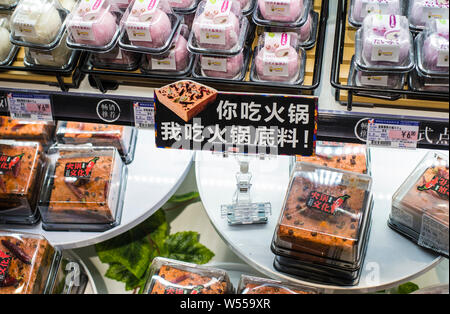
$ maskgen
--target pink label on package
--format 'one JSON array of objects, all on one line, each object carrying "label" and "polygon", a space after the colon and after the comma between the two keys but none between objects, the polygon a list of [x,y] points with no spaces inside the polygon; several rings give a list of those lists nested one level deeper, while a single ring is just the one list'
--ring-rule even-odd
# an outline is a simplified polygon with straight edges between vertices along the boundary
[{"label": "pink label on package", "polygon": [[204,57],[203,57],[201,57],[201,67],[203,70],[207,70],[223,72],[227,72],[227,59],[225,58]]},{"label": "pink label on package", "polygon": [[361,13],[361,17],[365,17],[369,14],[377,13],[375,14],[387,14],[391,13],[391,10],[390,5],[395,1],[391,0],[363,0]]},{"label": "pink label on package", "polygon": [[[291,0],[264,0],[264,4],[265,6],[266,12],[270,12],[270,15],[281,16],[288,16],[290,13]],[[297,0],[292,0],[295,1]]]}]

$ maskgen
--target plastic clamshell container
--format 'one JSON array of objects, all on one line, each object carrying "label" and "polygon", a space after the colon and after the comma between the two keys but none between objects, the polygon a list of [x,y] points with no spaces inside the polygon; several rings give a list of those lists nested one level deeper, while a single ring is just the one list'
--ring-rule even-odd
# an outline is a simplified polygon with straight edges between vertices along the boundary
[{"label": "plastic clamshell container", "polygon": [[405,0],[408,5],[408,13],[409,23],[411,30],[418,32],[423,30],[427,24],[429,22],[434,19],[449,19],[449,1],[445,0]]},{"label": "plastic clamshell container", "polygon": [[103,53],[92,53],[90,60],[91,64],[96,68],[105,69],[110,69],[128,71],[133,71],[137,69],[139,65],[141,58],[141,54],[134,52],[128,51],[121,49],[118,45],[110,51]]},{"label": "plastic clamshell container", "polygon": [[194,19],[191,32],[188,43],[188,48],[192,53],[203,54],[227,56],[236,55],[240,53],[244,47],[249,28],[249,20],[242,15],[239,2],[230,0],[206,0],[199,3],[195,18]]},{"label": "plastic clamshell container", "polygon": [[187,42],[189,35],[189,28],[185,25],[181,25],[174,39],[173,47],[166,53],[159,55],[153,55],[149,54],[145,55],[141,69],[142,72],[147,73],[160,74],[169,73],[173,75],[183,75],[188,73],[191,69],[193,61],[193,58],[187,48]]},{"label": "plastic clamshell container", "polygon": [[396,15],[404,15],[405,7],[404,0],[351,0],[350,8],[348,16],[348,21],[351,26],[358,28],[362,26],[363,21],[365,17],[371,14]]},{"label": "plastic clamshell container", "polygon": [[156,257],[151,264],[149,277],[145,285],[144,293],[149,294],[229,294],[233,292],[233,287],[226,272],[220,269],[188,263],[166,258]]},{"label": "plastic clamshell container", "polygon": [[68,18],[67,26],[68,32],[68,36],[66,42],[68,47],[75,49],[96,52],[106,52],[112,50],[115,46],[120,34],[120,30],[119,23],[123,12],[116,7],[112,6],[108,0],[86,0],[79,2]]},{"label": "plastic clamshell container", "polygon": [[298,162],[304,162],[311,163],[331,168],[344,170],[364,174],[370,174],[370,149],[365,145],[361,144],[345,143],[322,141],[316,141],[316,152],[315,156],[304,157],[297,155],[295,160]]},{"label": "plastic clamshell container", "polygon": [[253,12],[253,20],[255,24],[262,26],[277,26],[287,28],[298,28],[303,26],[307,21],[308,15],[312,6],[312,0],[257,0],[258,2],[256,8]]},{"label": "plastic clamshell container", "polygon": [[61,252],[57,249],[53,248],[43,236],[35,234],[9,232],[0,230],[0,259],[1,263],[0,269],[3,267],[4,272],[0,272],[0,294],[49,294],[51,292],[59,264],[61,260]]},{"label": "plastic clamshell container", "polygon": [[449,73],[449,20],[437,19],[433,19],[426,30],[416,36],[415,41],[415,53],[416,63],[418,70],[426,75],[434,77],[448,77]]},{"label": "plastic clamshell container", "polygon": [[431,249],[448,257],[449,213],[449,161],[448,156],[439,153],[429,152],[422,160],[407,179],[402,184],[393,196],[392,201],[392,210],[390,215],[389,222],[396,229],[414,239],[420,245]]},{"label": "plastic clamshell container", "polygon": [[16,45],[45,50],[50,50],[56,47],[62,39],[65,32],[67,15],[69,15],[69,11],[63,8],[57,0],[21,0],[11,16],[11,31],[10,38],[12,43]]},{"label": "plastic clamshell container", "polygon": [[58,145],[50,147],[47,157],[47,165],[46,174],[38,205],[42,216],[44,230],[50,230],[85,231],[98,232],[107,230],[120,224],[121,215],[127,178],[127,168],[120,158],[117,150],[113,147],[95,147],[80,145]]},{"label": "plastic clamshell container", "polygon": [[410,72],[414,67],[414,60],[413,37],[409,30],[406,17],[397,15],[387,15],[371,14],[364,19],[363,26],[356,32],[355,39],[355,61],[358,68],[367,71],[384,71],[404,73]]},{"label": "plastic clamshell container", "polygon": [[10,37],[9,16],[5,15],[0,15],[0,66],[6,66],[12,63],[17,53],[18,49],[17,47],[13,45],[10,41]]},{"label": "plastic clamshell container", "polygon": [[113,8],[121,10],[126,10],[133,0],[108,0],[110,4],[111,4]]},{"label": "plastic clamshell container", "polygon": [[13,224],[25,224],[30,225],[36,223],[39,219],[39,213],[36,208],[37,202],[37,195],[39,191],[41,183],[43,168],[43,149],[39,142],[26,142],[10,140],[0,140],[0,223]]},{"label": "plastic clamshell container", "polygon": [[53,136],[55,128],[54,122],[13,119],[9,117],[0,116],[0,138],[5,139],[22,140],[37,141],[44,145],[45,145],[52,141]]},{"label": "plastic clamshell container", "polygon": [[432,77],[420,72],[416,66],[415,70],[410,73],[408,77],[409,81],[409,85],[412,90],[417,91],[431,91],[447,93],[449,92],[449,77]]},{"label": "plastic clamshell container", "polygon": [[13,10],[17,5],[19,1],[20,0],[0,0],[0,10]]},{"label": "plastic clamshell container", "polygon": [[248,67],[250,56],[250,48],[246,48],[239,54],[235,56],[225,57],[204,55],[197,55],[195,59],[195,63],[193,71],[193,77],[205,77],[213,79],[227,80],[242,81],[245,77]]},{"label": "plastic clamshell container", "polygon": [[255,48],[250,75],[250,80],[258,82],[273,82],[281,84],[294,85],[302,85],[305,76],[306,54],[305,50],[299,46],[296,33],[279,33],[265,33],[259,37],[257,47]]},{"label": "plastic clamshell container", "polygon": [[172,46],[180,25],[182,18],[173,12],[167,0],[145,0],[141,1],[136,1],[132,2],[124,14],[121,21],[121,34],[119,42],[119,46],[123,49],[136,52],[162,54],[168,51]]},{"label": "plastic clamshell container", "polygon": [[51,294],[73,295],[74,294],[84,294],[89,280],[87,275],[84,269],[80,263],[80,259],[69,252],[64,251],[57,271]]},{"label": "plastic clamshell container", "polygon": [[116,148],[126,163],[130,163],[133,159],[136,146],[137,134],[137,130],[135,127],[127,126],[112,125],[91,123],[73,122],[59,122],[56,131],[56,136],[58,143],[67,144],[90,144],[94,146],[111,146]]},{"label": "plastic clamshell container", "polygon": [[297,285],[283,282],[275,280],[245,275],[241,275],[237,291],[238,294],[317,294],[320,292],[315,288],[302,285]]},{"label": "plastic clamshell container", "polygon": [[187,14],[195,12],[196,9],[198,4],[199,0],[167,0],[173,11],[178,14]]},{"label": "plastic clamshell container", "polygon": [[355,265],[359,262],[364,241],[362,237],[363,231],[370,220],[369,215],[371,203],[371,190],[372,180],[370,176],[341,170],[328,168],[308,163],[299,162],[292,173],[288,190],[273,240],[275,246],[350,263]]}]

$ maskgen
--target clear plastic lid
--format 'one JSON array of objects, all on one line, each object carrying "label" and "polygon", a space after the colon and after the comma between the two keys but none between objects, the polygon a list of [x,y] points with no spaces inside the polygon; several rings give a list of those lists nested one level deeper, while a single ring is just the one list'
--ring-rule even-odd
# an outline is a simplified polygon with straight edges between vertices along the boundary
[{"label": "clear plastic lid", "polygon": [[166,258],[156,257],[153,261],[150,268],[150,275],[145,285],[145,294],[229,294],[233,292],[233,287],[226,272],[215,268],[188,263]]},{"label": "clear plastic lid", "polygon": [[50,245],[46,239],[40,235],[24,233],[16,233],[4,231],[0,231],[0,294],[45,294],[49,293],[53,283],[61,256],[61,253]]},{"label": "clear plastic lid", "polygon": [[370,176],[346,171],[328,168],[308,163],[298,162],[292,174],[290,183],[278,225],[275,232],[275,244],[280,247],[315,255],[353,263],[357,261],[364,241],[361,238],[362,231],[368,223],[368,214],[370,206],[370,195],[372,180]]},{"label": "clear plastic lid", "polygon": [[298,85],[303,82],[305,69],[306,55],[304,49],[299,46],[297,33],[280,32],[276,33],[269,32],[260,36],[258,40],[258,45],[255,49],[251,77],[252,81],[280,82]]},{"label": "clear plastic lid", "polygon": [[19,1],[20,0],[0,0],[0,10],[10,10],[14,9],[17,5]]},{"label": "clear plastic lid", "polygon": [[363,26],[356,32],[355,41],[355,60],[356,64],[360,69],[369,71],[410,72],[414,66],[414,58],[413,39],[408,27],[408,22],[405,16],[371,14],[364,19]]},{"label": "clear plastic lid", "polygon": [[352,85],[364,87],[373,87],[391,89],[398,89],[400,90],[404,88],[407,74],[405,73],[376,72],[359,70],[353,62],[351,69],[351,74],[349,77],[349,85]]},{"label": "clear plastic lid", "polygon": [[21,0],[11,18],[11,40],[16,45],[48,50],[57,46],[62,38],[65,30],[66,18],[69,12],[63,8],[57,0]]},{"label": "clear plastic lid", "polygon": [[10,39],[10,33],[8,28],[7,27],[8,21],[4,19],[1,19],[0,22],[0,65],[5,65],[11,62],[12,62],[12,51],[14,50],[14,46],[11,44]]},{"label": "clear plastic lid", "polygon": [[37,142],[25,142],[9,140],[0,140],[0,220],[4,220],[6,223],[21,222],[29,224],[35,222],[35,217],[37,196],[41,182],[43,162],[43,153],[42,146]]},{"label": "clear plastic lid", "polygon": [[129,5],[134,1],[132,0],[108,0],[110,4],[114,7],[118,9],[123,10],[127,9]]},{"label": "clear plastic lid", "polygon": [[113,69],[122,70],[136,70],[141,59],[141,55],[135,52],[132,52],[121,49],[117,44],[116,47],[109,52],[101,53],[92,53],[91,61],[93,66],[99,68]]},{"label": "clear plastic lid", "polygon": [[247,70],[245,64],[248,64],[245,58],[249,57],[242,52],[235,56],[226,57],[214,56],[202,55],[198,55],[196,59],[196,69],[199,69],[195,73],[199,72],[200,76],[206,77],[226,79],[239,80],[243,79]]},{"label": "clear plastic lid", "polygon": [[139,0],[130,4],[121,21],[121,35],[119,44],[123,49],[146,53],[162,53],[166,52],[171,48],[181,22],[181,17],[174,13],[167,0]]},{"label": "clear plastic lid", "polygon": [[237,293],[240,294],[319,294],[318,290],[312,287],[301,285],[296,285],[279,281],[269,279],[250,276],[246,275],[242,275],[239,284]]},{"label": "clear plastic lid", "polygon": [[25,48],[25,56],[24,65],[32,64],[30,65],[44,66],[63,69],[68,67],[71,62],[71,58],[74,53],[72,49],[68,48],[66,44],[65,38],[60,41],[59,45],[55,48],[51,50],[41,50],[30,48]]},{"label": "clear plastic lid", "polygon": [[411,29],[418,31],[424,29],[428,22],[434,19],[449,19],[449,0],[407,0],[408,4],[408,12],[409,22]]},{"label": "clear plastic lid", "polygon": [[196,10],[199,0],[167,0],[172,9],[177,13],[185,14],[188,13],[192,13]]},{"label": "clear plastic lid", "polygon": [[244,46],[249,27],[248,20],[242,16],[239,2],[231,0],[207,0],[200,2],[194,20],[191,33],[188,44],[188,48],[191,52],[198,53],[216,55],[236,55],[240,53]]},{"label": "clear plastic lid", "polygon": [[77,1],[78,0],[58,0],[61,6],[65,9],[69,11],[69,12],[73,10]]},{"label": "clear plastic lid", "polygon": [[[124,185],[126,181],[125,166],[114,147],[101,147],[59,145],[50,147],[47,160],[48,165],[39,203],[39,207],[46,230],[89,230],[89,224],[95,224],[109,226],[116,224],[123,205]],[[58,224],[64,226],[58,228]]]},{"label": "clear plastic lid", "polygon": [[349,143],[345,143],[321,141],[316,141],[316,155],[311,157],[296,156],[297,162],[305,162],[312,163],[326,167],[344,170],[363,174],[367,174],[369,172],[370,164],[370,158],[369,151],[366,145]]},{"label": "clear plastic lid", "polygon": [[349,22],[352,26],[357,27],[361,26],[365,17],[371,14],[394,15],[403,15],[405,7],[403,0],[351,0],[349,16]]},{"label": "clear plastic lid", "polygon": [[28,140],[38,141],[43,144],[47,144],[52,139],[55,127],[54,122],[44,121],[37,121],[27,120],[13,119],[9,117],[0,116],[0,138],[5,139]]},{"label": "clear plastic lid", "polygon": [[292,28],[297,28],[303,26],[307,21],[308,15],[312,6],[312,0],[258,0],[257,6],[253,13],[253,20],[257,25],[266,26],[276,26]]},{"label": "clear plastic lid", "polygon": [[85,0],[79,2],[77,6],[72,12],[68,18],[67,26],[68,30],[67,44],[70,48],[97,52],[98,51],[108,51],[113,49],[120,34],[119,22],[122,15],[121,11],[114,7],[106,0]]},{"label": "clear plastic lid", "polygon": [[419,70],[426,75],[435,76],[443,76],[448,77],[449,71],[449,19],[434,19],[429,24],[426,30],[417,36],[415,40],[416,58],[416,63]]}]

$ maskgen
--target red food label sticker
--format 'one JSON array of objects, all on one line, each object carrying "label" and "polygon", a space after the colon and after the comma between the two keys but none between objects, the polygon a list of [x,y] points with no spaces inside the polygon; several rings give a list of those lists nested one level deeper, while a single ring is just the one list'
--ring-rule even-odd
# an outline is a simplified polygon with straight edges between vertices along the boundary
[{"label": "red food label sticker", "polygon": [[12,257],[11,255],[7,253],[0,250],[0,283],[2,283],[5,279],[7,276],[8,272]]},{"label": "red food label sticker", "polygon": [[192,288],[185,288],[181,287],[167,286],[164,291],[164,294],[200,294],[202,289],[204,289],[204,286],[200,285],[199,285]]},{"label": "red food label sticker", "polygon": [[441,198],[444,198],[449,199],[449,180],[450,179],[436,175],[430,181],[416,188],[420,191],[433,191],[437,193]]},{"label": "red food label sticker", "polygon": [[66,177],[73,178],[90,178],[92,170],[96,163],[99,158],[100,157],[94,157],[94,158],[87,162],[70,162],[65,164],[64,176]]},{"label": "red food label sticker", "polygon": [[4,155],[0,155],[0,174],[4,174],[5,172],[12,171],[14,174],[14,171],[18,165],[24,154],[19,154],[21,155],[12,156]]},{"label": "red food label sticker", "polygon": [[345,195],[337,197],[331,196],[321,192],[313,191],[309,195],[306,204],[308,208],[321,211],[329,214],[334,215],[337,209],[342,207],[346,201],[351,196]]}]

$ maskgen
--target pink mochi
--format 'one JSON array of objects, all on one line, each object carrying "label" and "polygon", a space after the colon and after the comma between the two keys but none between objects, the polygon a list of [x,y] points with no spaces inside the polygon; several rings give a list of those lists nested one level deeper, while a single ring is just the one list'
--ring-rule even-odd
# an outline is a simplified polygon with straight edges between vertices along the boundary
[{"label": "pink mochi", "polygon": [[250,0],[238,0],[239,4],[240,2],[241,10],[245,10],[247,9],[249,4],[252,1]]},{"label": "pink mochi", "polygon": [[138,56],[138,54],[128,51],[122,49],[118,46],[117,45],[114,49],[106,53],[98,53],[94,54],[94,57],[97,63],[103,64],[105,65],[109,64],[124,65],[129,65],[133,64],[136,60]]},{"label": "pink mochi", "polygon": [[[212,16],[206,16],[210,13],[204,10],[200,15],[195,18],[193,24],[193,30],[198,46],[202,48],[214,49],[225,50],[233,48],[237,43],[239,38],[240,32],[240,21],[233,12],[230,12],[228,18],[226,22],[222,24],[215,24]],[[225,45],[217,44],[203,43],[199,40],[201,40],[201,31],[202,27],[213,27],[217,25],[219,25],[225,28]]]},{"label": "pink mochi", "polygon": [[172,8],[181,8],[183,9],[190,8],[196,0],[168,0],[169,3]]},{"label": "pink mochi", "polygon": [[[136,46],[140,46],[152,48],[156,48],[164,46],[170,36],[172,29],[172,25],[170,20],[167,14],[163,11],[158,8],[156,8],[151,20],[151,22],[145,23],[145,27],[150,28],[150,33],[152,41],[131,41],[132,44]],[[130,15],[129,18],[135,18]]]},{"label": "pink mochi", "polygon": [[300,58],[296,50],[291,46],[288,49],[288,76],[264,75],[264,54],[267,50],[263,47],[257,54],[255,61],[256,69],[258,76],[261,80],[268,81],[284,82],[288,82],[295,78],[299,70],[300,62]]},{"label": "pink mochi", "polygon": [[[189,54],[187,48],[187,41],[184,36],[179,35],[177,39],[175,46],[175,47],[170,50],[175,52],[175,63],[176,67],[175,71],[181,71],[185,69],[187,67],[189,59]],[[152,55],[147,55],[147,59],[149,67],[151,67]]]},{"label": "pink mochi", "polygon": [[79,44],[82,44],[94,46],[104,46],[111,42],[116,32],[118,26],[117,23],[116,16],[106,9],[102,8],[99,12],[99,14],[93,22],[92,26],[91,31],[93,35],[93,40],[76,39],[73,34],[77,32],[77,28],[74,26],[79,26],[83,21],[83,17],[77,14],[76,13],[69,22],[68,27],[69,31],[72,35],[71,37],[73,41]]},{"label": "pink mochi", "polygon": [[431,3],[436,6],[438,10],[442,11],[443,16],[440,18],[448,18],[449,4],[449,0],[409,0],[409,20],[412,25],[419,28],[423,28],[427,23],[430,19],[426,14],[426,9],[423,8],[427,3]]},{"label": "pink mochi", "polygon": [[301,42],[305,42],[309,40],[311,35],[312,23],[312,18],[311,14],[308,14],[308,18],[305,24],[301,27],[300,28],[298,33],[299,35],[299,41]]},{"label": "pink mochi", "polygon": [[187,14],[183,14],[182,16],[184,20],[183,24],[187,25],[187,26],[190,30],[192,27],[195,16],[195,12],[193,13]]},{"label": "pink mochi", "polygon": [[[202,69],[202,73],[203,72],[205,76],[218,78],[222,78],[231,79],[237,76],[241,71],[244,65],[244,59],[243,52],[240,52],[238,55],[230,57],[218,57],[216,58],[226,59],[226,71],[227,72]],[[200,67],[201,65],[201,60],[203,57],[201,54],[200,59]]]},{"label": "pink mochi", "polygon": [[434,71],[442,72],[444,73],[449,71],[449,67],[438,66],[438,61],[439,51],[442,46],[446,46],[448,52],[449,39],[441,36],[436,33],[433,33],[425,39],[423,47],[423,64],[425,68]]},{"label": "pink mochi", "polygon": [[[402,15],[402,9],[400,0],[378,0],[374,2],[374,6],[380,2],[383,7],[383,13],[386,14]],[[364,0],[354,0],[352,10],[353,15],[352,16],[355,21],[359,23],[362,23],[365,17],[369,14],[368,10],[371,6],[371,4],[368,4],[363,13],[363,8]],[[385,4],[383,4],[387,2],[387,10]]]},{"label": "pink mochi", "polygon": [[258,5],[260,12],[264,19],[271,21],[286,22],[293,22],[297,20],[299,18],[303,11],[304,7],[304,0],[291,0],[289,10],[289,15],[280,15],[274,14],[270,11],[265,9],[267,8],[266,7],[265,0],[258,0]]}]

